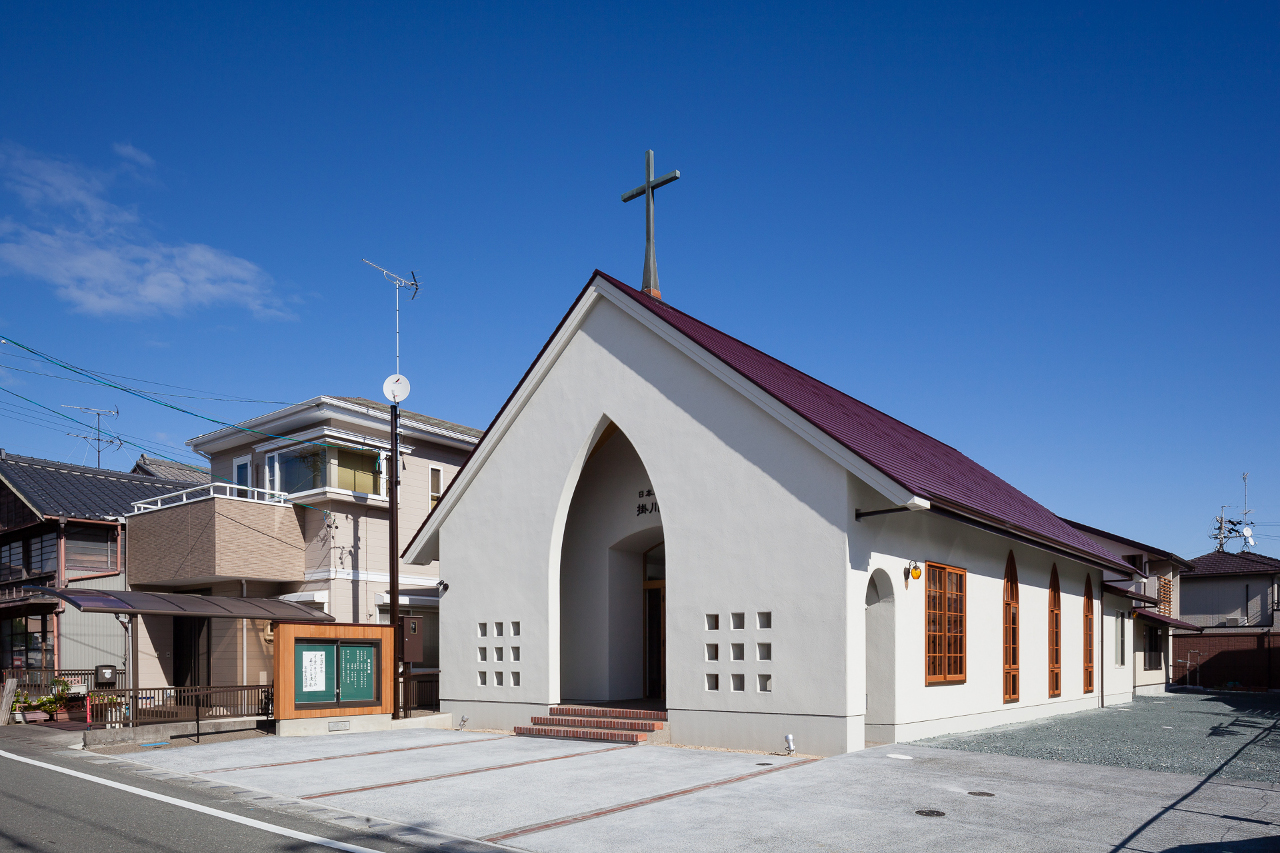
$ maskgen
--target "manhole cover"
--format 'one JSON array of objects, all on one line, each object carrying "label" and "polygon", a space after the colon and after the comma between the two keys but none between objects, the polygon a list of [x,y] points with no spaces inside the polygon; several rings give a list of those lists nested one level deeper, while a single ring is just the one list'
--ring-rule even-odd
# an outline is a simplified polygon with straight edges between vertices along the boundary
[{"label": "manhole cover", "polygon": [[940,817],[945,816],[945,812],[933,809],[922,809],[915,812],[917,815],[933,817]]},{"label": "manhole cover", "polygon": [[771,763],[757,763],[756,767],[757,766],[773,766],[773,764]]},{"label": "manhole cover", "polygon": [[981,797],[993,797],[995,796],[992,792],[978,791],[971,791],[967,793],[972,796]]}]

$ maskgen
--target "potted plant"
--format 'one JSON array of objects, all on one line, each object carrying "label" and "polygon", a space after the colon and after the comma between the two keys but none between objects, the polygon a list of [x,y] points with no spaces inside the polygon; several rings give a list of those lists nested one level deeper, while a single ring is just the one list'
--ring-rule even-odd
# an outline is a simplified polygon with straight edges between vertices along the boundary
[{"label": "potted plant", "polygon": [[26,723],[24,708],[29,704],[30,698],[28,694],[24,691],[20,691],[16,693],[11,705],[10,711],[13,716],[14,723]]}]

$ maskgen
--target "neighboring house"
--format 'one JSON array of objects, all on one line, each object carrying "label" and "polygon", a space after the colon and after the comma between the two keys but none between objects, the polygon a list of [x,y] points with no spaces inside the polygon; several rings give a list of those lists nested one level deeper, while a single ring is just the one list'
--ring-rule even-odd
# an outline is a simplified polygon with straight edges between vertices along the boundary
[{"label": "neighboring house", "polygon": [[[189,440],[189,447],[210,459],[211,482],[162,499],[139,502],[128,517],[128,541],[131,553],[130,586],[135,590],[284,599],[320,609],[344,623],[385,623],[389,618],[388,472],[390,465],[390,407],[364,398],[322,396]],[[139,676],[141,685],[267,684],[272,676],[270,623],[144,615],[139,648]],[[400,542],[407,543],[421,517],[429,512],[480,436],[479,431],[412,412],[401,411]],[[424,616],[428,641],[427,664],[434,668],[438,630],[438,572],[434,566],[401,565],[401,613]]]},{"label": "neighboring house", "polygon": [[103,664],[122,665],[125,655],[125,632],[111,615],[79,613],[54,597],[22,589],[32,587],[125,590],[124,566],[128,554],[121,536],[124,515],[131,511],[133,502],[149,499],[187,487],[188,483],[10,454],[0,449],[0,668],[83,670]]},{"label": "neighboring house", "polygon": [[1127,622],[1129,599],[1102,594],[1105,576],[1131,577],[1134,567],[959,451],[664,303],[597,271],[583,290],[405,552],[410,561],[443,576],[451,585],[441,612],[441,709],[469,717],[474,727],[621,741],[637,737],[635,729],[548,713],[551,706],[599,702],[628,703],[633,717],[664,711],[672,743],[777,752],[790,734],[801,752],[823,755],[1081,710],[1132,699],[1133,674],[1108,659],[1117,622]]},{"label": "neighboring house", "polygon": [[1135,570],[1132,579],[1110,572],[1107,577],[1107,591],[1118,599],[1128,599],[1131,603],[1132,624],[1128,628],[1128,637],[1117,635],[1112,641],[1117,662],[1127,653],[1133,656],[1133,688],[1136,695],[1162,694],[1173,679],[1172,633],[1179,629],[1193,630],[1193,626],[1180,618],[1181,583],[1185,572],[1193,569],[1192,563],[1170,552],[1064,518],[1068,524],[1119,556]]},{"label": "neighboring house", "polygon": [[1280,581],[1280,559],[1252,552],[1233,553],[1218,549],[1191,560],[1193,568],[1183,574],[1181,595],[1182,619],[1198,627],[1198,633],[1180,631],[1174,636],[1175,680],[1181,684],[1211,688],[1231,688],[1267,690],[1280,688],[1280,637],[1276,636],[1276,612],[1280,607],[1277,585]]},{"label": "neighboring house", "polygon": [[139,474],[165,479],[200,484],[207,483],[211,481],[209,468],[150,457],[144,453],[139,458],[130,473]]}]

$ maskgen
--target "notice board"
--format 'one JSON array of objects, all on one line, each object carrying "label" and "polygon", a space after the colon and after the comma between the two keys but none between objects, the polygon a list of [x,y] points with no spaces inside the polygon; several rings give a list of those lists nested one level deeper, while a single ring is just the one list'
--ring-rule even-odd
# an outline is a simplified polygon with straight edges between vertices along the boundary
[{"label": "notice board", "polygon": [[392,713],[393,632],[391,625],[275,622],[274,627],[275,655],[275,717],[281,719]]}]

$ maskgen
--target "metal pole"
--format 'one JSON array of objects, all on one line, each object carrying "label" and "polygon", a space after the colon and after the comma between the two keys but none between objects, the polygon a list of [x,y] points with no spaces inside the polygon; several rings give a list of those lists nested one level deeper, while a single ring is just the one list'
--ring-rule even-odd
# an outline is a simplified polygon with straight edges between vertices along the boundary
[{"label": "metal pole", "polygon": [[[394,402],[391,406],[391,442],[390,475],[388,479],[390,519],[389,540],[390,580],[390,621],[393,628],[394,657],[393,676],[393,720],[401,717],[401,698],[400,694],[401,662],[403,651],[399,613],[398,538],[399,434],[399,406]],[[397,298],[397,372],[399,367],[398,362],[398,302]]]}]

